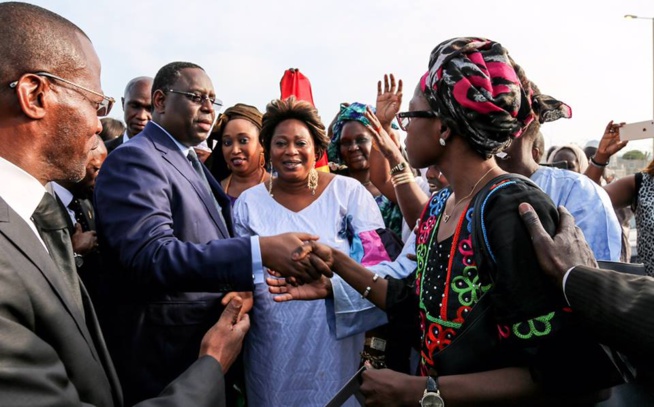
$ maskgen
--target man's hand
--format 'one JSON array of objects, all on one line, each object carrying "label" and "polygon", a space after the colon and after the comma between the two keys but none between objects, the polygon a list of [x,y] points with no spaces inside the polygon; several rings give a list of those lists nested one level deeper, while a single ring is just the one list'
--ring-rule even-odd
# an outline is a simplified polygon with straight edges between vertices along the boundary
[{"label": "man's hand", "polygon": [[267,271],[275,278],[266,277],[266,282],[269,287],[269,291],[273,296],[273,300],[277,302],[285,302],[295,300],[312,300],[329,298],[333,294],[332,289],[331,280],[323,275],[320,279],[311,282],[300,286],[297,286],[289,283],[278,273],[272,270]]},{"label": "man's hand", "polygon": [[518,206],[520,214],[530,234],[539,264],[548,276],[554,279],[558,286],[561,287],[563,276],[571,267],[582,265],[593,267],[598,267],[592,251],[585,240],[583,233],[575,224],[572,216],[563,205],[558,208],[560,219],[555,236],[551,238],[544,229],[534,209],[528,203],[523,203]]},{"label": "man's hand", "polygon": [[91,231],[83,232],[81,225],[77,222],[75,226],[75,231],[71,238],[73,249],[74,252],[81,255],[84,255],[90,252],[98,246],[97,237],[95,231]]},{"label": "man's hand", "polygon": [[329,268],[316,269],[311,259],[307,257],[295,259],[292,255],[294,251],[300,247],[306,242],[316,241],[320,237],[304,233],[286,233],[284,234],[267,237],[260,237],[260,243],[263,263],[268,268],[276,271],[285,277],[292,278],[294,282],[301,284],[319,279],[323,274],[330,278],[333,274]]},{"label": "man's hand", "polygon": [[236,295],[229,303],[221,315],[218,321],[210,328],[202,339],[200,351],[200,356],[208,355],[214,357],[220,364],[224,374],[229,369],[237,357],[241,350],[244,337],[250,326],[249,316],[246,314],[241,315],[241,311],[243,304],[243,300]]}]

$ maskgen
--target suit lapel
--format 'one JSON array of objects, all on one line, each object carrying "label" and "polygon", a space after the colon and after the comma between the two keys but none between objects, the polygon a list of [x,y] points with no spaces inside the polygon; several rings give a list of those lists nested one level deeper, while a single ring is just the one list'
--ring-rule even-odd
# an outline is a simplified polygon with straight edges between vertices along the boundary
[{"label": "suit lapel", "polygon": [[82,312],[76,304],[61,272],[54,263],[43,245],[36,236],[34,232],[7,204],[4,200],[0,197],[0,232],[40,271],[75,322],[86,341],[91,349],[92,353],[97,361],[98,355],[93,340],[87,328]]},{"label": "suit lapel", "polygon": [[96,229],[94,211],[91,201],[88,199],[79,199],[79,202],[82,209],[83,215],[85,218],[90,229],[91,230],[95,231]]},{"label": "suit lapel", "polygon": [[[203,184],[198,175],[193,169],[190,163],[171,139],[155,124],[149,123],[142,133],[148,136],[152,141],[154,145],[162,154],[162,158],[174,167],[191,185],[206,208],[218,230],[222,238],[229,238],[230,234],[221,220],[212,197]],[[206,167],[202,167],[213,190],[217,190],[212,186],[217,185],[218,191],[223,192],[211,174],[207,171]],[[222,192],[222,197],[216,194],[216,198],[223,209],[223,214],[225,214],[225,205],[220,201],[228,198]],[[231,213],[227,210],[226,222]]]}]

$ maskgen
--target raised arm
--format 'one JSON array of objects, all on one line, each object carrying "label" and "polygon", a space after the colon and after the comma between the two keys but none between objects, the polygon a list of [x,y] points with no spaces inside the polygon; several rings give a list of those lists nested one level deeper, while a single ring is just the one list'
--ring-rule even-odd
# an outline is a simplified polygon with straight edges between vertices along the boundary
[{"label": "raised arm", "polygon": [[621,141],[619,135],[619,128],[623,126],[626,123],[615,124],[611,120],[607,125],[596,152],[594,156],[590,158],[589,163],[590,164],[584,174],[599,185],[601,185],[601,177],[603,176],[605,167],[607,166],[611,157],[616,153],[621,150],[627,145],[628,141]]}]

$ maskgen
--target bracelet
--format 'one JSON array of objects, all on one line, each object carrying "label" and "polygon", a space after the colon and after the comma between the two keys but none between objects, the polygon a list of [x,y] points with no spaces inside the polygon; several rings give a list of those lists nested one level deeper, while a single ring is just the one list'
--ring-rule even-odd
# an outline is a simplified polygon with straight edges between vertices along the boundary
[{"label": "bracelet", "polygon": [[413,174],[409,172],[405,172],[393,176],[391,177],[391,181],[394,187],[401,185],[406,183],[415,182],[415,178]]},{"label": "bracelet", "polygon": [[404,171],[407,167],[407,165],[405,161],[401,161],[401,162],[390,169],[390,175],[393,176],[400,173],[404,172]]},{"label": "bracelet", "polygon": [[603,164],[596,161],[594,156],[593,155],[590,159],[590,161],[591,165],[592,165],[599,168],[604,168],[610,163],[608,162],[607,162]]},{"label": "bracelet", "polygon": [[369,286],[368,285],[362,295],[362,298],[367,298],[367,297],[371,291],[371,287]]},{"label": "bracelet", "polygon": [[373,279],[372,277],[373,283],[377,281],[380,276],[378,274],[374,274]]}]

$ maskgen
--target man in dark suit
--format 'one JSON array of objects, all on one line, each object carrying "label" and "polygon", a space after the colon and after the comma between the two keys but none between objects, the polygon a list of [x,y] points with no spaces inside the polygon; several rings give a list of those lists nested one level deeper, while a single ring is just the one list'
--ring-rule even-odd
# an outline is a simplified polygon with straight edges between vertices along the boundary
[{"label": "man in dark suit", "polygon": [[99,301],[99,296],[103,294],[104,289],[102,281],[104,272],[96,235],[95,212],[92,202],[92,197],[97,175],[107,155],[107,151],[100,137],[96,136],[98,138],[95,149],[90,150],[84,178],[78,182],[66,181],[54,182],[49,185],[56,196],[58,201],[66,215],[66,219],[68,224],[78,272],[96,306],[96,312],[101,313],[97,305],[106,303],[106,301]]},{"label": "man in dark suit", "polygon": [[[100,62],[88,37],[75,25],[58,15],[37,6],[22,3],[0,2],[0,160],[0,333],[0,406],[122,406],[121,391],[89,298],[76,276],[71,247],[65,220],[54,199],[43,187],[49,181],[78,181],[84,176],[88,153],[97,141],[95,136],[101,129],[98,116],[107,115],[114,100],[103,95],[100,89]],[[240,300],[230,304],[218,323],[209,330],[198,353],[201,357],[157,399],[144,402],[143,406],[172,405],[224,406],[223,371],[229,367],[240,350],[241,341],[249,325],[247,315],[239,320]]]},{"label": "man in dark suit", "polygon": [[597,268],[597,264],[579,228],[575,226],[573,218],[564,207],[559,207],[560,217],[560,224],[556,235],[552,238],[544,231],[537,216],[528,204],[521,204],[520,212],[530,232],[541,267],[562,289],[573,311],[589,329],[595,334],[599,341],[650,365],[654,362],[654,317],[651,312],[654,308],[654,281],[652,277],[636,276]]},{"label": "man in dark suit", "polygon": [[[232,237],[232,223],[229,199],[204,165],[199,162],[193,148],[207,138],[219,106],[211,80],[200,66],[186,62],[175,62],[162,67],[155,76],[152,95],[153,109],[152,120],[138,136],[109,155],[98,178],[95,193],[98,233],[105,260],[109,261],[115,277],[113,307],[121,317],[107,329],[118,335],[108,343],[124,388],[126,400],[137,401],[158,393],[171,378],[183,371],[196,357],[203,331],[215,322],[223,293],[231,291],[252,291],[254,271],[265,265],[284,274],[301,276],[311,266],[306,262],[293,262],[291,252],[304,241],[318,238],[310,235],[290,233],[271,237]],[[126,308],[118,311],[120,304],[126,304]]]},{"label": "man in dark suit", "polygon": [[109,141],[105,143],[108,153],[111,153],[114,149],[128,141],[142,131],[151,119],[151,101],[152,79],[151,77],[142,76],[134,78],[128,82],[125,88],[124,95],[121,99],[121,102],[124,113],[124,121],[126,125],[125,131],[121,136]]}]

